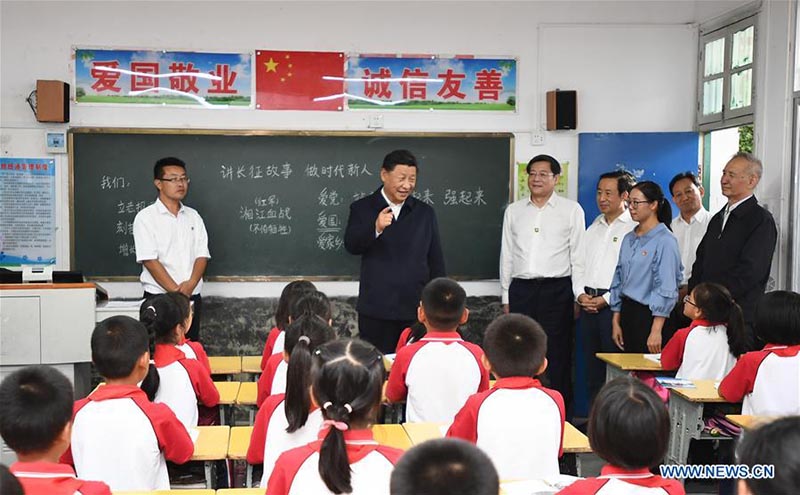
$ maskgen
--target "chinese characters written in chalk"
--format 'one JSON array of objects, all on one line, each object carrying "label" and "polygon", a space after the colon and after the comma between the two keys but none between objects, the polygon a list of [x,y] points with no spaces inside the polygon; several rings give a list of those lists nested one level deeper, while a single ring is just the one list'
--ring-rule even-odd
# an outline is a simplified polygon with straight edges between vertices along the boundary
[{"label": "chinese characters written in chalk", "polygon": [[448,187],[445,191],[443,202],[443,206],[484,206],[486,203],[483,190],[479,188],[474,191],[470,190],[463,190],[449,189]]},{"label": "chinese characters written in chalk", "polygon": [[[136,257],[135,243],[133,241],[133,220],[136,214],[147,206],[147,201],[140,200],[138,201],[125,201],[119,200],[116,205],[116,215],[118,218],[114,225],[114,234],[125,239],[117,244],[117,255],[124,257]],[[129,183],[126,182],[125,188],[129,187]],[[123,177],[116,178],[125,180]],[[111,184],[114,184],[112,179]]]},{"label": "chinese characters written in chalk", "polygon": [[306,164],[304,175],[305,177],[320,178],[357,178],[363,176],[370,176],[374,175],[368,169],[366,164],[348,163],[350,164],[336,164],[328,165]]},{"label": "chinese characters written in chalk", "polygon": [[293,172],[291,164],[287,163],[282,164],[258,165],[221,165],[220,173],[223,180],[245,180],[250,179],[254,180],[275,178],[276,179],[289,179]]},{"label": "chinese characters written in chalk", "polygon": [[[317,242],[317,248],[323,251],[337,251],[342,249],[343,245],[343,240],[341,236],[342,223],[337,213],[330,213],[326,210],[321,210],[317,216],[317,224],[316,229],[318,233]],[[340,206],[342,202],[341,198],[336,190],[323,188],[318,195],[318,205],[325,207],[333,207]]]},{"label": "chinese characters written in chalk", "polygon": [[268,196],[258,196],[253,199],[253,206],[247,205],[240,206],[238,215],[240,220],[245,222],[249,222],[248,231],[253,234],[260,235],[290,235],[292,231],[292,216],[291,207],[287,206],[280,206],[280,200],[278,196],[273,194]]}]

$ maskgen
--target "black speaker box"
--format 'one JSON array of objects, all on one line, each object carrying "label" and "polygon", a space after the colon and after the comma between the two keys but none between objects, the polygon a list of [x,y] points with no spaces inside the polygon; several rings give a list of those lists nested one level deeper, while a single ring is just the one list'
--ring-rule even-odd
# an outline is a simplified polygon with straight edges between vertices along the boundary
[{"label": "black speaker box", "polygon": [[573,90],[567,91],[555,90],[546,93],[547,120],[546,125],[546,130],[565,130],[577,128],[577,92]]}]

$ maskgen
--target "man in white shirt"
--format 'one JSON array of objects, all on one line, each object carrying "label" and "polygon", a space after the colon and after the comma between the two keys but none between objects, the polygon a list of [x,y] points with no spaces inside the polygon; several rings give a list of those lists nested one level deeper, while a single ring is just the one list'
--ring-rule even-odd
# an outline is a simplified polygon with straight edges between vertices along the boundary
[{"label": "man in white shirt", "polygon": [[695,260],[697,248],[706,232],[711,215],[702,205],[702,199],[704,195],[704,189],[696,175],[687,171],[676,175],[670,182],[669,186],[673,201],[679,209],[679,214],[672,221],[671,228],[678,242],[684,269],[682,280],[679,290],[678,302],[675,306],[664,326],[663,333],[664,342],[668,341],[675,332],[690,325],[691,321],[683,313],[683,299],[688,293],[687,285],[692,272],[692,266]]},{"label": "man in white shirt", "polygon": [[197,341],[199,336],[202,301],[201,295],[202,279],[210,256],[208,248],[208,235],[203,221],[197,211],[184,205],[182,201],[187,194],[190,180],[186,173],[186,164],[178,158],[166,157],[157,161],[154,167],[154,183],[160,194],[153,204],[143,209],[136,215],[133,227],[137,261],[143,265],[141,280],[146,298],[156,294],[172,291],[182,292],[193,301],[194,318],[187,336],[190,340]]},{"label": "man in white shirt", "polygon": [[500,279],[504,311],[526,314],[541,324],[548,336],[547,358],[549,363],[547,374],[551,387],[559,391],[568,405],[571,401],[571,362],[574,316],[573,299],[583,292],[583,287],[576,288],[571,276],[582,262],[579,255],[585,227],[584,211],[577,202],[561,197],[553,193],[561,172],[560,162],[548,155],[536,155],[528,164],[527,168],[530,197],[512,203],[505,210],[500,259]]},{"label": "man in white shirt", "polygon": [[602,174],[597,184],[596,201],[601,214],[597,216],[585,233],[581,251],[582,263],[577,266],[573,272],[574,283],[581,292],[576,299],[581,311],[581,324],[586,372],[590,400],[592,400],[605,382],[605,363],[594,356],[599,352],[619,352],[611,338],[612,322],[612,313],[609,307],[609,290],[617,264],[622,240],[636,225],[626,207],[628,196],[635,183],[634,177],[626,171],[619,170]]}]

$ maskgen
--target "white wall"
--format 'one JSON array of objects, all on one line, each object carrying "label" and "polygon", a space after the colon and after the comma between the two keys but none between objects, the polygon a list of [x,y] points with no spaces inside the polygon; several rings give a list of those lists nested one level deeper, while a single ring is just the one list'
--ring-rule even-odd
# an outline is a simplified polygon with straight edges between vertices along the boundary
[{"label": "white wall", "polygon": [[[385,131],[508,131],[516,133],[516,158],[520,162],[541,151],[577,164],[577,132],[547,133],[544,146],[531,147],[530,132],[544,126],[544,92],[557,88],[578,90],[578,120],[580,132],[661,131],[689,131],[693,127],[697,57],[697,22],[735,7],[742,1],[534,2],[15,2],[0,2],[0,103],[0,153],[4,156],[46,156],[42,140],[43,125],[36,123],[25,99],[39,78],[72,81],[72,46],[230,51],[238,52],[258,49],[317,50],[382,53],[466,53],[518,57],[517,114],[394,111],[385,113]],[[79,106],[72,105],[70,126],[363,130],[370,112],[295,112]],[[57,235],[59,267],[66,268],[69,257],[69,213],[66,157],[57,156],[59,191],[59,231]],[[277,295],[283,284],[255,283],[230,284],[208,283],[206,295]],[[113,297],[135,297],[141,293],[137,283],[107,284]],[[470,294],[500,294],[497,282],[468,283]],[[330,283],[325,288],[333,294],[355,295],[356,283]],[[572,168],[570,190],[575,197],[577,171]]]}]

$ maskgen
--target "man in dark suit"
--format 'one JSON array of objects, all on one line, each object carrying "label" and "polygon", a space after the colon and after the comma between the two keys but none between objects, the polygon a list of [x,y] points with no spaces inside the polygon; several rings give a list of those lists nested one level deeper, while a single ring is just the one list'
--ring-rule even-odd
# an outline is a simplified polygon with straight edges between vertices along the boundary
[{"label": "man in dark suit", "polygon": [[715,282],[724,285],[742,308],[752,346],[757,347],[752,325],[756,306],[766,288],[777,239],[776,225],[770,212],[759,205],[753,193],[763,173],[762,162],[749,153],[739,151],[725,166],[721,180],[722,194],[728,198],[728,204],[710,220],[706,233],[698,247],[688,286],[689,291],[702,282]]},{"label": "man in dark suit", "polygon": [[376,346],[382,353],[393,353],[402,329],[415,322],[422,289],[429,280],[446,275],[435,212],[429,205],[412,197],[416,183],[418,166],[415,156],[407,150],[395,150],[385,156],[381,170],[382,187],[369,196],[352,203],[345,235],[345,248],[352,254],[362,256],[358,304],[360,337]]}]

